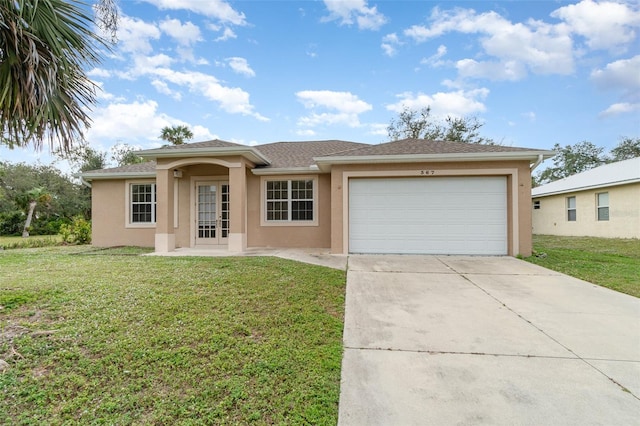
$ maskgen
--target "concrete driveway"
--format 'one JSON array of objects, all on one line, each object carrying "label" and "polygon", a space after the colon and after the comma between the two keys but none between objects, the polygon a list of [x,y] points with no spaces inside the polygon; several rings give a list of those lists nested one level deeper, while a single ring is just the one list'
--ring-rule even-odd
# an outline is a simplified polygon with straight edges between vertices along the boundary
[{"label": "concrete driveway", "polygon": [[411,256],[349,256],[339,425],[500,425],[640,425],[640,300],[509,257]]}]

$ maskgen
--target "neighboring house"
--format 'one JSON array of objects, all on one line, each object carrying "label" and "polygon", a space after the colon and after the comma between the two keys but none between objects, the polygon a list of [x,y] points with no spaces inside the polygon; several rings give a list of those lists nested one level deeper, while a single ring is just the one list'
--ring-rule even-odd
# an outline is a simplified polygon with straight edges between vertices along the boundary
[{"label": "neighboring house", "polygon": [[137,153],[150,161],[140,164],[83,173],[82,178],[92,186],[93,244],[99,246],[129,245],[154,246],[157,252],[167,252],[179,248],[198,247],[225,248],[234,253],[255,247],[325,248],[336,254],[357,253],[394,253],[528,255],[531,251],[531,210],[530,205],[531,167],[554,154],[550,151],[510,147],[408,139],[376,145],[339,141],[278,142],[251,147],[218,140],[145,150]]},{"label": "neighboring house", "polygon": [[533,213],[533,234],[540,234],[574,236],[589,236],[613,238],[640,238],[640,157],[608,164],[532,189]]}]

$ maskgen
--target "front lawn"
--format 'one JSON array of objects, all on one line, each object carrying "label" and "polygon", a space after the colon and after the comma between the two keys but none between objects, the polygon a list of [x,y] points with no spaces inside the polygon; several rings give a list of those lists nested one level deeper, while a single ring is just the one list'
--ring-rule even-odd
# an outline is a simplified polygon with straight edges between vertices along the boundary
[{"label": "front lawn", "polygon": [[534,255],[525,260],[617,291],[640,297],[640,239],[612,239],[588,237],[569,237],[538,235],[533,235]]},{"label": "front lawn", "polygon": [[314,424],[336,424],[338,410],[345,282],[345,272],[276,258],[262,257],[215,258],[147,257],[137,255],[139,249],[93,250],[85,246],[0,251],[0,358],[8,363],[0,374],[0,424]]}]

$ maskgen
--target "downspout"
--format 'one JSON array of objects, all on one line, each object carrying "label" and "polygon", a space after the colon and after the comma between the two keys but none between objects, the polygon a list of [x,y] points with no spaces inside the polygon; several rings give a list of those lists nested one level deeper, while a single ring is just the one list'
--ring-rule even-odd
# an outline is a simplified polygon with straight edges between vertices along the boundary
[{"label": "downspout", "polygon": [[531,166],[531,171],[532,171],[538,166],[542,163],[543,159],[544,159],[543,154],[539,154],[538,157],[537,161]]},{"label": "downspout", "polygon": [[91,183],[85,180],[83,176],[81,174],[79,177],[82,184],[83,185],[89,188],[92,188]]}]

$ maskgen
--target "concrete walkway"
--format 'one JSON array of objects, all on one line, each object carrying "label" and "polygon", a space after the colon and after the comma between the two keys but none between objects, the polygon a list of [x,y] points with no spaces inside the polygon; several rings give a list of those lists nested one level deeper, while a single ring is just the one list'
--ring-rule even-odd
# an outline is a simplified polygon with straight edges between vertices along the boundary
[{"label": "concrete walkway", "polygon": [[640,300],[509,257],[405,256],[349,256],[339,425],[640,425]]},{"label": "concrete walkway", "polygon": [[170,252],[155,253],[155,252],[147,254],[147,256],[155,256],[178,257],[190,256],[203,257],[226,257],[249,256],[273,256],[315,265],[324,266],[341,270],[346,270],[348,257],[345,255],[332,255],[328,249],[320,249],[316,248],[304,249],[268,248],[250,248],[242,252],[231,252],[227,250],[226,245],[219,248],[179,248]]}]

